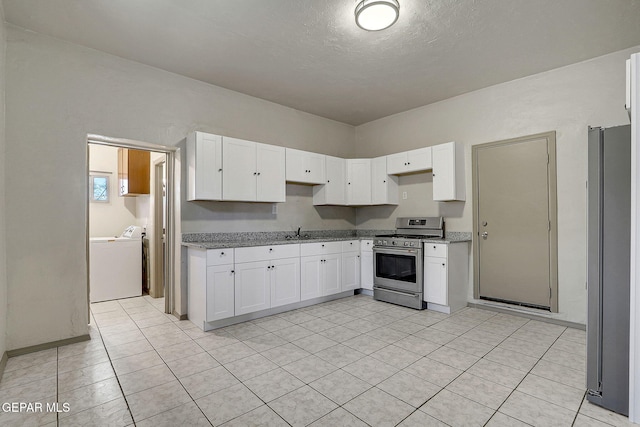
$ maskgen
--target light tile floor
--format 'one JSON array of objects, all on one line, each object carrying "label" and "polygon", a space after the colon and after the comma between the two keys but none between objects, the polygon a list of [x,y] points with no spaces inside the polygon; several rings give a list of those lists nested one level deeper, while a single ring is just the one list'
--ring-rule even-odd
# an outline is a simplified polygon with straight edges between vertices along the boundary
[{"label": "light tile floor", "polygon": [[[176,426],[242,426],[255,425],[284,426],[483,426],[581,426],[630,425],[627,419],[585,401],[585,332],[480,309],[467,308],[450,316],[430,311],[417,311],[379,302],[367,296],[358,295],[204,333],[188,321],[180,321],[161,312],[165,301],[143,297],[92,304],[92,340],[9,359],[0,386],[0,402],[59,402],[61,412],[17,413],[0,412],[0,425],[93,426]],[[69,403],[70,411],[65,413],[62,404]]]}]

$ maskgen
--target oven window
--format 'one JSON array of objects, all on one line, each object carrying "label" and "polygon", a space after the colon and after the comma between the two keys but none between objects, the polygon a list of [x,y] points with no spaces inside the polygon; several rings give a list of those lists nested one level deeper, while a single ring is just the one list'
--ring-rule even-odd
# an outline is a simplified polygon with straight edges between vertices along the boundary
[{"label": "oven window", "polygon": [[376,253],[376,277],[393,280],[416,283],[416,257],[404,255],[394,254]]}]

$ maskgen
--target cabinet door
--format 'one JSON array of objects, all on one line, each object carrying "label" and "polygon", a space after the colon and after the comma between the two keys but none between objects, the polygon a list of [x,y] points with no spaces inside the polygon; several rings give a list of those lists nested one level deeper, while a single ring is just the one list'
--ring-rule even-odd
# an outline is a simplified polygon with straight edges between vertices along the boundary
[{"label": "cabinet door", "polygon": [[330,295],[341,292],[341,254],[331,254],[322,256],[323,260],[321,268],[322,295]]},{"label": "cabinet door", "polygon": [[461,144],[454,142],[450,142],[432,147],[433,165],[433,199],[437,201],[465,200],[464,157],[464,150]]},{"label": "cabinet door", "polygon": [[249,141],[226,137],[223,137],[223,159],[222,157],[223,191],[222,196],[223,200],[246,201],[256,201],[256,143]]},{"label": "cabinet door", "polygon": [[424,295],[423,299],[428,302],[443,305],[447,305],[448,301],[447,296],[447,258],[429,257],[425,257],[425,272]]},{"label": "cabinet door", "polygon": [[188,186],[188,200],[221,200],[222,196],[222,137],[220,136],[200,132],[196,132],[189,135],[187,139]]},{"label": "cabinet door", "polygon": [[325,155],[320,154],[316,153],[307,153],[305,161],[306,170],[308,170],[307,174],[308,176],[305,182],[313,184],[321,184],[325,183],[326,177],[326,162]]},{"label": "cabinet door", "polygon": [[342,253],[342,284],[341,282],[342,291],[350,290],[360,288],[360,272],[361,268],[360,261],[360,254],[357,252]]},{"label": "cabinet door", "polygon": [[324,185],[313,186],[313,205],[346,205],[346,159],[329,156],[325,156],[325,168],[326,172]]},{"label": "cabinet door", "polygon": [[256,200],[262,202],[285,202],[286,183],[285,182],[285,148],[271,145],[257,143],[257,181]]},{"label": "cabinet door", "polygon": [[285,152],[286,174],[286,181],[291,182],[305,182],[308,175],[305,162],[306,158],[306,152],[294,149],[286,148]]},{"label": "cabinet door", "polygon": [[270,293],[269,270],[266,268],[271,264],[266,261],[252,263],[236,264],[235,269],[235,316],[262,310],[270,308]]},{"label": "cabinet door", "polygon": [[361,252],[361,288],[371,290],[373,290],[373,252]]},{"label": "cabinet door", "polygon": [[379,157],[371,160],[371,178],[372,186],[371,190],[372,204],[398,204],[398,178],[387,174],[387,161],[386,157]]},{"label": "cabinet door", "polygon": [[347,205],[371,205],[371,159],[347,159]]},{"label": "cabinet door", "polygon": [[394,154],[387,156],[387,174],[401,174],[406,172],[407,168],[407,152],[402,152]]},{"label": "cabinet door", "polygon": [[119,190],[118,195],[123,196],[128,192],[127,181],[127,172],[128,161],[127,156],[128,150],[124,148],[118,148],[118,184]]},{"label": "cabinet door", "polygon": [[235,309],[234,280],[233,265],[227,264],[207,267],[206,302],[206,320],[208,322],[235,316]]},{"label": "cabinet door", "polygon": [[276,307],[301,301],[300,300],[300,258],[288,258],[270,261],[270,267],[271,307]]},{"label": "cabinet door", "polygon": [[315,256],[301,257],[301,277],[300,290],[301,301],[319,297],[322,295],[321,274],[321,269],[323,256]]},{"label": "cabinet door", "polygon": [[432,151],[431,147],[427,147],[418,149],[407,151],[407,167],[406,171],[409,172],[426,171],[424,170],[432,169]]}]

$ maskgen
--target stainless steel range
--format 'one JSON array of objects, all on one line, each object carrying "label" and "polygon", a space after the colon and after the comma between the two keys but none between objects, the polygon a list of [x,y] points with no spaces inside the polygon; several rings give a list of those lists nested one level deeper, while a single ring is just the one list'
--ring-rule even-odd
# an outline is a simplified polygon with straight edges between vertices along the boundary
[{"label": "stainless steel range", "polygon": [[375,236],[373,249],[374,259],[374,299],[417,309],[423,309],[423,238],[444,238],[444,219],[440,217],[401,217],[396,219],[396,234]]}]

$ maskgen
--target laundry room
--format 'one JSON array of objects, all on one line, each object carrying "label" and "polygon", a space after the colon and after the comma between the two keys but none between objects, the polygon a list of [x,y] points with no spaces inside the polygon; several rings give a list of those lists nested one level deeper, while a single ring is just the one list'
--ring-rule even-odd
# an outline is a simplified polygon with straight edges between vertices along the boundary
[{"label": "laundry room", "polygon": [[[89,147],[88,196],[90,201],[88,214],[89,256],[89,293],[91,303],[144,295],[159,298],[163,297],[165,195],[165,154],[155,152],[91,143]],[[156,228],[154,224],[163,224]]]}]

